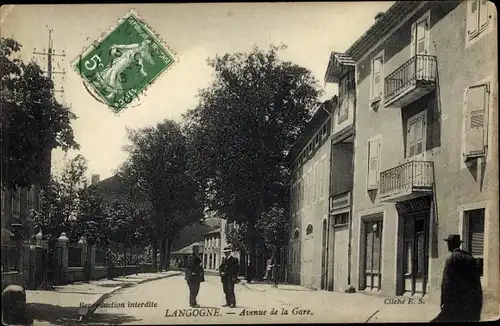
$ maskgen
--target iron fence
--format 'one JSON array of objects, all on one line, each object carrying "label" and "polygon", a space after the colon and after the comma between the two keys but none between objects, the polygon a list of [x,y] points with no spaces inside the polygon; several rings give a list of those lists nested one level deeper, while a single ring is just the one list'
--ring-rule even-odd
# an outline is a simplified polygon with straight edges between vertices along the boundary
[{"label": "iron fence", "polygon": [[385,197],[397,194],[410,189],[425,188],[431,188],[433,185],[433,162],[425,161],[411,161],[395,167],[386,171],[383,171],[380,175],[380,196]]},{"label": "iron fence", "polygon": [[68,267],[81,267],[82,265],[82,248],[77,246],[68,246]]}]

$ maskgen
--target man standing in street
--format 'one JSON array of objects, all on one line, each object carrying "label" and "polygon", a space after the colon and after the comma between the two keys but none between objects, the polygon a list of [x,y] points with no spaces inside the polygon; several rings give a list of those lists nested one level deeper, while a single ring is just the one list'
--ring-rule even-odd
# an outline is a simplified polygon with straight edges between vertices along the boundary
[{"label": "man standing in street", "polygon": [[441,311],[433,322],[460,321],[479,321],[482,307],[482,290],[480,280],[480,274],[477,260],[473,258],[471,254],[460,249],[462,242],[459,235],[453,234],[444,239],[447,243],[451,255],[447,258],[444,269],[442,282],[441,295]]},{"label": "man standing in street", "polygon": [[190,291],[189,302],[190,307],[196,308],[200,307],[197,303],[196,299],[198,294],[201,282],[204,282],[204,273],[202,265],[202,261],[198,253],[199,248],[197,245],[193,245],[192,250],[192,255],[188,256],[187,263],[185,273],[185,279],[187,282]]},{"label": "man standing in street", "polygon": [[236,307],[236,302],[234,290],[235,283],[237,283],[238,279],[239,266],[238,259],[232,256],[231,255],[231,247],[225,247],[223,251],[225,256],[219,268],[219,272],[221,277],[221,281],[223,285],[223,290],[225,294],[226,304],[222,307],[227,307],[228,306],[232,308]]}]

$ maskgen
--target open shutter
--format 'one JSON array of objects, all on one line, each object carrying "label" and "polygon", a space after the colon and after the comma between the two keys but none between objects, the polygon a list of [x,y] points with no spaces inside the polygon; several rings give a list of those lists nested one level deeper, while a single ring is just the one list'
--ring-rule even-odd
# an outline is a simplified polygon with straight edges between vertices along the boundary
[{"label": "open shutter", "polygon": [[484,155],[485,151],[485,125],[487,90],[487,85],[479,85],[481,86],[470,87],[467,93],[466,108],[467,112],[466,121],[466,158]]},{"label": "open shutter", "polygon": [[415,54],[416,44],[416,23],[413,23],[411,27],[411,42],[410,46],[411,52],[411,56],[412,58]]},{"label": "open shutter", "polygon": [[369,150],[368,173],[368,189],[374,189],[378,188],[378,173],[379,167],[378,169],[379,161],[379,140],[369,141]]},{"label": "open shutter", "polygon": [[415,127],[415,154],[418,155],[424,152],[425,151],[425,147],[424,140],[425,142],[425,137],[424,133],[426,132],[424,115],[417,120]]},{"label": "open shutter", "polygon": [[480,28],[484,28],[487,25],[488,21],[488,1],[486,0],[480,0],[479,17],[479,26]]},{"label": "open shutter", "polygon": [[414,122],[413,122],[408,124],[407,131],[407,157],[410,158],[416,155],[415,136],[416,123]]},{"label": "open shutter", "polygon": [[467,3],[468,8],[467,13],[467,29],[469,37],[473,36],[477,33],[478,29],[478,13],[479,7],[478,9],[479,1],[481,0],[472,0]]}]

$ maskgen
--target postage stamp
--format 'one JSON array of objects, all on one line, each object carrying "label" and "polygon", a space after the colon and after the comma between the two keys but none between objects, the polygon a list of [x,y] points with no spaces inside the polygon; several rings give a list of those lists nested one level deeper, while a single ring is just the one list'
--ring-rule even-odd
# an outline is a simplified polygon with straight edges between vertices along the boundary
[{"label": "postage stamp", "polygon": [[131,11],[120,20],[118,24],[74,60],[72,64],[73,69],[80,75],[89,91],[100,101],[108,106],[117,114],[143,93],[147,87],[153,83],[158,77],[175,63],[175,54],[166,46],[160,40],[156,35],[135,11]]}]

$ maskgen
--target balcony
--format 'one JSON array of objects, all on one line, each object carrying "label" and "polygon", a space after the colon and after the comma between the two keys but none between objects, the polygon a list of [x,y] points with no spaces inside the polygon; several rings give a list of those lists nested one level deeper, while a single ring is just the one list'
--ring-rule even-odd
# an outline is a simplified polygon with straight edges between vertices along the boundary
[{"label": "balcony", "polygon": [[432,194],[434,182],[433,167],[433,162],[425,161],[411,161],[406,163],[385,171],[380,174],[380,200],[387,202],[400,202]]},{"label": "balcony", "polygon": [[434,90],[436,86],[436,57],[428,55],[416,55],[406,62],[385,78],[385,106],[404,107]]}]

